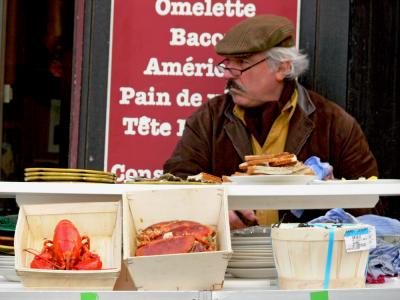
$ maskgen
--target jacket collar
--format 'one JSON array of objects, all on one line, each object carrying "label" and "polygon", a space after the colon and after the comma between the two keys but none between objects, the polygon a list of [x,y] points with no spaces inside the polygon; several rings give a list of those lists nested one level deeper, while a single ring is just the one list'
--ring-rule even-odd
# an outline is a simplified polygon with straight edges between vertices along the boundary
[{"label": "jacket collar", "polygon": [[297,82],[298,100],[298,108],[301,109],[296,109],[292,117],[290,122],[288,134],[285,146],[285,151],[298,155],[300,151],[304,145],[311,134],[315,126],[314,122],[308,116],[315,111],[315,106],[311,100],[309,94],[305,88]]},{"label": "jacket collar", "polygon": [[302,109],[304,112],[306,116],[308,116],[313,112],[315,111],[315,106],[311,100],[309,94],[305,88],[300,84],[296,81],[296,88],[298,92],[298,104]]},{"label": "jacket collar", "polygon": [[234,104],[231,95],[227,94],[228,102],[224,114],[228,120],[224,125],[224,129],[239,156],[244,160],[244,156],[252,153],[252,151],[249,134],[245,126],[242,121],[238,118],[234,116],[233,111]]}]

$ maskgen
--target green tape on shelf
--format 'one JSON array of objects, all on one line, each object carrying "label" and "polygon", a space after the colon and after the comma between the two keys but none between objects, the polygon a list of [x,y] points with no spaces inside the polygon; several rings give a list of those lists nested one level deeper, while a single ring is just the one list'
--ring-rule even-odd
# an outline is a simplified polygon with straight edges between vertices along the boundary
[{"label": "green tape on shelf", "polygon": [[98,294],[96,293],[91,292],[87,292],[85,293],[81,293],[80,300],[99,300]]},{"label": "green tape on shelf", "polygon": [[310,300],[329,300],[328,291],[319,291],[315,292],[311,292],[310,295]]}]

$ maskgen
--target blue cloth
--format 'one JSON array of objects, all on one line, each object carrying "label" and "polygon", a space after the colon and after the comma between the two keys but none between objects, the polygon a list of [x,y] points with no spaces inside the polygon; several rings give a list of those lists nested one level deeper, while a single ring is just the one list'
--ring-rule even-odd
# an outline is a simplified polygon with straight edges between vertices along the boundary
[{"label": "blue cloth", "polygon": [[341,208],[335,208],[330,210],[323,216],[321,216],[308,222],[309,223],[313,224],[314,223],[343,223],[354,224],[359,223],[357,219],[350,214],[346,212]]},{"label": "blue cloth", "polygon": [[376,248],[371,250],[370,251],[368,266],[368,273],[372,275],[375,279],[380,275],[387,275],[392,276],[400,274],[400,243],[394,244],[389,243],[382,240],[378,239]]},{"label": "blue cloth", "polygon": [[376,235],[379,236],[400,236],[400,221],[395,219],[390,218],[376,215],[368,214],[369,215],[364,215],[356,218],[361,223],[371,225],[375,227],[376,229]]},{"label": "blue cloth", "polygon": [[324,215],[310,221],[309,223],[349,223],[354,224],[358,223],[367,224],[375,227],[376,231],[376,235],[379,237],[388,236],[400,236],[400,221],[395,219],[390,218],[371,214],[361,216],[356,218],[350,214],[346,212],[341,208],[335,208],[330,210]]},{"label": "blue cloth", "polygon": [[[333,222],[342,223],[358,223],[367,224],[375,227],[377,237],[400,235],[400,221],[391,218],[374,215],[365,215],[355,218],[351,214],[347,213],[341,208],[330,209],[324,216],[316,218],[308,223],[329,223]],[[380,275],[387,275],[392,276],[400,274],[400,243],[393,244],[386,242],[381,239],[377,239],[377,245],[375,249],[371,249],[370,252],[368,266],[368,272],[373,278],[377,278]]]},{"label": "blue cloth", "polygon": [[318,179],[323,180],[326,178],[332,177],[333,179],[333,168],[329,163],[325,162],[321,162],[320,158],[316,156],[310,156],[304,163],[304,164],[312,169],[318,178]]},{"label": "blue cloth", "polygon": [[293,209],[292,208],[291,213],[297,217],[298,218],[300,218],[302,215],[304,211],[305,210]]}]

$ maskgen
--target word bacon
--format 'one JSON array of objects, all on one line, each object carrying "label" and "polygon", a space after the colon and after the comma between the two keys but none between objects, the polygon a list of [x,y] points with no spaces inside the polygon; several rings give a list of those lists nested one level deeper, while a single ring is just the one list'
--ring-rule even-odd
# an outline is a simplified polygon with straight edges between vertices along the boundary
[{"label": "word bacon", "polygon": [[181,46],[186,45],[190,47],[197,47],[201,46],[203,47],[216,46],[217,42],[223,38],[223,33],[213,33],[213,34],[206,32],[201,33],[191,32],[186,32],[186,30],[182,28],[171,28],[170,30],[172,37],[170,43],[171,46]]}]

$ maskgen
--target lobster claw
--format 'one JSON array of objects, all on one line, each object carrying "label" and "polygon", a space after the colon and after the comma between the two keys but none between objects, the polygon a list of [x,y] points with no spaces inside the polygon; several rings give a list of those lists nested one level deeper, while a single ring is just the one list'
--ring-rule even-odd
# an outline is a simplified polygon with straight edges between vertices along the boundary
[{"label": "lobster claw", "polygon": [[102,267],[102,261],[101,261],[99,256],[98,255],[91,252],[86,252],[82,257],[81,261],[75,265],[74,265],[72,269],[75,270],[100,270]]},{"label": "lobster claw", "polygon": [[56,269],[55,264],[51,262],[53,259],[53,257],[48,250],[43,250],[39,255],[35,255],[35,256],[30,265],[31,268],[42,269]]},{"label": "lobster claw", "polygon": [[57,265],[53,262],[54,260],[54,255],[51,249],[52,242],[50,240],[46,240],[43,245],[43,247],[42,251],[38,254],[37,254],[33,252],[29,248],[24,250],[34,255],[34,259],[32,261],[30,265],[31,268],[46,269],[56,269]]}]

